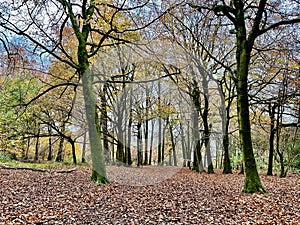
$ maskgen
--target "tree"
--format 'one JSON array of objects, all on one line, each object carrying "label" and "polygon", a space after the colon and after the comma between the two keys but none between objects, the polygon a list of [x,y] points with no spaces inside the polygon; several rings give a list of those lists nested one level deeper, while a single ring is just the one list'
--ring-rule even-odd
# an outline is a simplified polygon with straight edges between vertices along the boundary
[{"label": "tree", "polygon": [[[289,13],[283,14],[279,2],[269,3],[265,0],[261,0],[257,2],[246,2],[242,0],[234,0],[227,4],[223,1],[219,1],[198,6],[191,4],[191,6],[196,8],[200,12],[207,10],[214,12],[216,16],[226,17],[232,24],[233,28],[230,32],[235,35],[236,43],[236,75],[235,75],[237,91],[238,116],[240,144],[243,154],[245,177],[243,192],[246,193],[260,192],[265,193],[266,191],[263,187],[259,177],[253,150],[251,135],[251,129],[249,113],[248,84],[249,69],[251,61],[251,54],[254,48],[255,43],[258,39],[276,28],[289,24],[295,24],[300,22],[300,19],[296,12],[291,9]],[[284,19],[278,21],[275,20],[274,16],[279,16]],[[295,16],[289,16],[289,14],[293,14]],[[300,4],[295,1],[294,4]]]},{"label": "tree", "polygon": [[231,116],[230,112],[231,110],[231,106],[233,102],[234,92],[235,90],[232,78],[229,75],[229,78],[225,77],[219,82],[218,89],[219,93],[221,97],[221,103],[220,112],[222,120],[223,145],[224,157],[224,163],[223,174],[228,174],[232,173],[232,169],[230,160],[229,145],[229,128]]},{"label": "tree", "polygon": [[22,105],[27,101],[33,96],[37,94],[40,87],[38,82],[36,78],[31,74],[16,74],[11,77],[2,77],[0,80],[1,84],[0,103],[0,121],[1,141],[0,148],[4,149],[12,154],[16,156],[16,158],[28,159],[28,153],[30,141],[27,137],[29,132],[36,129],[40,121],[35,115],[37,114],[37,109],[40,107],[36,104],[32,104],[25,112]]}]

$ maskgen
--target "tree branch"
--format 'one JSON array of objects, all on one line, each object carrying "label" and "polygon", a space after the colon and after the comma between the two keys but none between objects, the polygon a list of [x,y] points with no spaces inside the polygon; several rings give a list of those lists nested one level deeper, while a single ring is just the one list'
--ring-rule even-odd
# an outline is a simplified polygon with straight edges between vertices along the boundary
[{"label": "tree branch", "polygon": [[279,26],[293,24],[300,23],[300,18],[295,18],[297,19],[287,20],[281,21],[273,24],[266,28],[259,31],[258,35],[259,35],[263,34],[272,29],[279,27]]}]

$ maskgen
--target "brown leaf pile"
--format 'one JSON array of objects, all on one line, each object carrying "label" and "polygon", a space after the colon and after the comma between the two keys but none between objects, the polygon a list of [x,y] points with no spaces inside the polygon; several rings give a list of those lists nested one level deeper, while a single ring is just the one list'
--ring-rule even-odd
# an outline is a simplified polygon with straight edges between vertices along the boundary
[{"label": "brown leaf pile", "polygon": [[[169,178],[171,168],[159,168],[160,172],[155,168],[144,167],[132,169],[128,172],[123,169],[109,168],[109,175],[117,180],[122,180],[121,184],[114,182],[108,185],[96,185],[90,181],[90,170],[81,168],[71,173],[44,173],[33,171],[0,169],[0,224],[132,224],[231,224],[300,224],[300,175],[292,174],[282,180],[276,176],[270,177],[261,174],[263,185],[270,193],[265,195],[259,194],[246,195],[241,193],[243,182],[243,176],[236,173],[229,175],[222,175],[219,170],[214,175],[198,174],[187,169],[182,169]],[[138,180],[130,185],[123,184],[126,179]],[[151,184],[142,186],[140,181],[147,178]],[[158,178],[160,173],[166,179]]]}]

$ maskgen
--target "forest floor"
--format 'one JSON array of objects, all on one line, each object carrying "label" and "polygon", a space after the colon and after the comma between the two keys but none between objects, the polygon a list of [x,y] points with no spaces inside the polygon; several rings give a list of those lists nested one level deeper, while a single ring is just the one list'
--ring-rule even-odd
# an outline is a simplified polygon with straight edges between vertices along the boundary
[{"label": "forest floor", "polygon": [[[231,224],[300,224],[300,174],[288,174],[287,178],[272,177],[261,174],[262,182],[269,193],[264,195],[260,194],[241,194],[243,183],[243,176],[236,173],[224,176],[217,169],[216,174],[198,174],[186,168],[180,169],[168,167],[155,167],[129,168],[108,167],[108,176],[113,182],[107,185],[96,185],[89,180],[91,172],[89,168],[78,167],[75,171],[71,170],[67,173],[62,173],[53,169],[46,172],[23,170],[0,169],[0,224],[132,224]],[[131,183],[125,183],[129,179]]]}]

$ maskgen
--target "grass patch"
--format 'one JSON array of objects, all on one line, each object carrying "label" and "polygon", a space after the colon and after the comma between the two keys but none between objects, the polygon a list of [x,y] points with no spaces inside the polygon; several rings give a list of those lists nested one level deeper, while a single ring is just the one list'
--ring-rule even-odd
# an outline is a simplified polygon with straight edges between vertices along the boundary
[{"label": "grass patch", "polygon": [[[24,162],[16,160],[1,160],[0,158],[0,164],[10,167],[16,167],[14,168],[21,167],[27,168],[46,169],[59,169],[73,167],[75,166],[73,163],[69,162],[57,162],[53,161],[47,162],[49,161],[41,162],[37,162],[39,163],[33,162]],[[76,167],[88,167],[88,164],[84,163],[80,163],[76,165]]]}]

